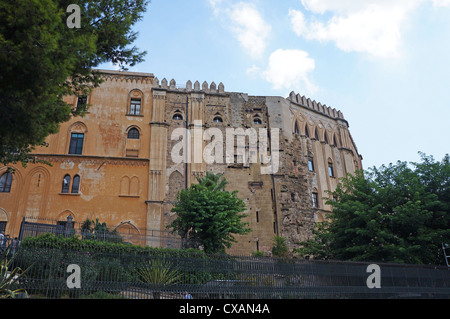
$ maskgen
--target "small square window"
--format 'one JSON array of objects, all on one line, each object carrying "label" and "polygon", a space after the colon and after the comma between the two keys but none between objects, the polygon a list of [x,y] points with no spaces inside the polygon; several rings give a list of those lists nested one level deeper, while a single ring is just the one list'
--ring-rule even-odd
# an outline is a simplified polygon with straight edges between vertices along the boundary
[{"label": "small square window", "polygon": [[77,111],[86,111],[87,105],[87,96],[86,96],[82,95],[84,96],[79,96],[77,100]]}]

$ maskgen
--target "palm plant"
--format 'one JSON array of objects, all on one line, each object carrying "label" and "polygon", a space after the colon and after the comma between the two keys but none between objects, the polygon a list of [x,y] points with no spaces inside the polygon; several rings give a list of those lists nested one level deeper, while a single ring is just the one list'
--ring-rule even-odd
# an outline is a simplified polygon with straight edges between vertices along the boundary
[{"label": "palm plant", "polygon": [[22,270],[21,268],[17,267],[10,271],[11,264],[14,258],[9,259],[7,258],[9,250],[6,250],[2,255],[0,263],[0,298],[15,298],[24,293],[26,297],[28,296],[26,291],[22,288],[14,289],[19,280],[23,277],[25,273],[29,268]]},{"label": "palm plant", "polygon": [[160,299],[160,296],[162,288],[179,283],[181,280],[181,274],[178,269],[174,268],[171,263],[163,258],[157,258],[150,260],[144,264],[136,268],[136,271],[139,276],[139,280],[144,283],[150,284],[154,287],[153,296],[154,299]]}]

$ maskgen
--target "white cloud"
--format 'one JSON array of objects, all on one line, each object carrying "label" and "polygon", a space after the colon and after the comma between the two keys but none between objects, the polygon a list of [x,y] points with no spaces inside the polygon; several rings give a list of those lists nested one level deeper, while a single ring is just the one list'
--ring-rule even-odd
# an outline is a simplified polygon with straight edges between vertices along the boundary
[{"label": "white cloud", "polygon": [[252,65],[252,66],[246,69],[246,74],[251,77],[260,76],[261,72],[261,71],[260,67],[256,66],[257,65]]},{"label": "white cloud", "polygon": [[267,44],[267,40],[271,31],[271,26],[266,22],[264,20],[259,12],[254,5],[247,3],[240,2],[232,7],[233,8],[227,12],[231,21],[231,29],[241,45],[253,58],[259,58],[263,54]]},{"label": "white cloud", "polygon": [[222,0],[210,0],[208,1],[211,7],[212,8],[215,15],[218,15],[220,12],[219,6],[222,2]]},{"label": "white cloud", "polygon": [[[329,0],[302,0],[303,7],[315,15],[311,22],[307,23],[304,15],[301,11],[292,9],[288,12],[291,19],[292,29],[297,35],[322,42],[334,42],[338,48],[347,52],[356,52],[367,53],[372,56],[379,57],[395,57],[401,53],[402,33],[408,21],[408,15],[424,0],[345,0],[341,1]],[[317,15],[321,15],[329,11],[333,16],[324,24]]]},{"label": "white cloud", "polygon": [[222,1],[223,0],[209,0],[209,3],[213,8],[220,4]]},{"label": "white cloud", "polygon": [[[290,91],[294,90],[298,92],[313,93],[317,91],[318,87],[311,82],[309,78],[309,73],[315,69],[315,63],[314,59],[308,56],[308,53],[302,50],[288,50],[278,49],[271,54],[269,60],[267,69],[261,72],[261,76],[272,85],[275,90],[285,89],[290,92]],[[248,70],[249,73],[255,73],[258,69],[253,66],[253,67]]]},{"label": "white cloud", "polygon": [[450,9],[450,0],[432,0],[434,7],[449,7]]},{"label": "white cloud", "polygon": [[306,33],[307,31],[307,27],[305,17],[303,13],[301,11],[290,9],[289,11],[289,15],[291,18],[291,22],[292,28],[295,33],[300,36]]},{"label": "white cloud", "polygon": [[[302,5],[305,9],[314,13],[321,14],[326,12],[330,12],[341,15],[346,15],[358,12],[364,11],[367,7],[372,6],[379,6],[387,9],[395,7],[408,7],[419,3],[425,0],[363,0],[365,1],[357,0],[338,0],[340,1],[332,0],[301,0]],[[435,0],[438,1],[446,1],[444,0]]]}]

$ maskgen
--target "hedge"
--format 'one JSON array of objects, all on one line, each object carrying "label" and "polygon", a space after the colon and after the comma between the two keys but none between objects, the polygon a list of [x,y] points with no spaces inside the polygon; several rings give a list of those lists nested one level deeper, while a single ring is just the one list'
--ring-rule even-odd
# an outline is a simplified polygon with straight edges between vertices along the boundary
[{"label": "hedge", "polygon": [[127,243],[118,243],[88,239],[81,239],[75,235],[69,237],[65,237],[61,235],[57,235],[49,233],[46,233],[35,237],[26,237],[20,244],[21,248],[29,248],[33,247],[48,248],[55,248],[65,250],[69,250],[86,251],[108,253],[116,253],[128,255],[143,255],[154,256],[164,255],[168,256],[191,257],[197,258],[207,256],[202,250],[190,248],[186,249],[164,248],[134,245]]}]

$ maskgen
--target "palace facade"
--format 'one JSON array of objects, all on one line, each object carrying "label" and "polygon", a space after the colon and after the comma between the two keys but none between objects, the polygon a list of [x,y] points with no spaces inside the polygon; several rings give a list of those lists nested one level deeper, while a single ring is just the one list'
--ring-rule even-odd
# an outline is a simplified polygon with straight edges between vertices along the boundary
[{"label": "palace facade", "polygon": [[[277,235],[285,237],[291,248],[311,236],[315,223],[323,221],[333,209],[326,204],[327,190],[335,190],[339,178],[362,168],[362,159],[351,136],[348,123],[341,112],[293,92],[286,98],[274,96],[250,96],[244,93],[224,91],[224,84],[189,82],[181,87],[175,81],[159,80],[152,74],[101,70],[104,82],[86,98],[66,97],[66,101],[76,107],[90,106],[84,117],[76,117],[61,125],[58,133],[47,138],[48,147],[37,147],[34,152],[35,156],[53,165],[31,164],[26,168],[14,164],[15,174],[8,173],[5,167],[0,167],[0,227],[13,238],[18,235],[23,217],[65,221],[70,214],[74,221],[99,220],[118,232],[139,235],[140,244],[159,246],[164,245],[158,239],[175,217],[171,211],[178,191],[196,181],[195,177],[210,171],[223,174],[228,181],[227,190],[236,190],[247,206],[246,217],[252,231],[247,235],[235,236],[238,241],[230,250],[238,253],[269,252],[273,245],[273,238]],[[214,162],[202,157],[209,146],[213,145]],[[230,140],[237,143],[225,146],[226,136],[235,133]],[[255,145],[250,142],[252,132],[256,132],[258,141]],[[200,133],[200,139],[195,140],[196,128]],[[243,138],[244,146],[239,148],[239,138]],[[178,134],[184,130],[191,133],[183,136]],[[190,160],[179,161],[180,154]]]}]

